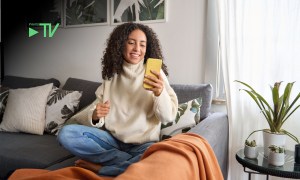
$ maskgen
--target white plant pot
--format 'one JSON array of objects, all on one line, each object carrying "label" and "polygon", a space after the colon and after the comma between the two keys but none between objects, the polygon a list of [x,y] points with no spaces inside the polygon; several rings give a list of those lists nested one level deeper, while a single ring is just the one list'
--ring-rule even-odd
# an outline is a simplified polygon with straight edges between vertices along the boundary
[{"label": "white plant pot", "polygon": [[245,144],[244,153],[245,157],[252,159],[254,159],[258,157],[258,152],[257,147],[253,147],[246,145]]},{"label": "white plant pot", "polygon": [[284,134],[278,134],[269,132],[264,130],[263,133],[264,152],[264,156],[267,157],[268,157],[269,149],[268,147],[271,145],[277,145],[275,146],[285,147],[286,139],[286,135]]},{"label": "white plant pot", "polygon": [[277,153],[270,151],[269,150],[268,163],[275,166],[280,166],[284,165],[284,160],[285,154],[283,153]]}]

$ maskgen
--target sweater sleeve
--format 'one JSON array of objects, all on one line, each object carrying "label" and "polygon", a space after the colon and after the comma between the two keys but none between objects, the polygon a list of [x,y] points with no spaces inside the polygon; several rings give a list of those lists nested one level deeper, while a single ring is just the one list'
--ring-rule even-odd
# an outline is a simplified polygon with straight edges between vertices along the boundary
[{"label": "sweater sleeve", "polygon": [[94,124],[92,120],[93,113],[95,109],[97,104],[101,102],[103,102],[103,84],[100,86],[99,86],[95,93],[96,95],[96,99],[89,107],[88,114],[88,118],[89,126],[92,126],[100,128],[101,127],[104,125],[104,120],[102,119],[100,119],[98,123]]},{"label": "sweater sleeve", "polygon": [[159,97],[154,96],[154,109],[156,117],[164,124],[168,123],[169,122],[174,121],[177,113],[178,107],[178,101],[176,93],[174,91],[170,85],[166,76],[163,72],[162,70],[161,73],[161,74],[164,81],[164,88],[162,92]]},{"label": "sweater sleeve", "polygon": [[93,125],[92,119],[93,111],[95,110],[96,106],[99,102],[102,102],[103,96],[103,85],[99,86],[95,93],[96,94],[96,98],[93,102],[78,113],[71,118],[80,124],[88,126],[98,127],[99,128],[103,126],[104,122],[104,120],[101,124],[100,120],[98,123],[94,124]]}]

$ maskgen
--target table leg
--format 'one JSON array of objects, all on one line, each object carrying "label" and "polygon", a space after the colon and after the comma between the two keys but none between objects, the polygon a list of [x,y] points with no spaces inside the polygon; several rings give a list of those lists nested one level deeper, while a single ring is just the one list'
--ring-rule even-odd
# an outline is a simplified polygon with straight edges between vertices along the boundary
[{"label": "table leg", "polygon": [[247,171],[245,165],[244,168],[244,172],[248,173],[248,180],[252,180],[251,179],[252,172],[254,174],[266,175],[266,180],[269,180],[269,175],[268,174],[264,174],[254,171]]},{"label": "table leg", "polygon": [[[252,180],[251,179],[252,172],[247,171],[248,175],[248,180]],[[269,180],[269,175],[266,175],[266,180]],[[257,174],[259,174],[258,172]],[[263,175],[263,174],[262,173],[262,175]]]}]

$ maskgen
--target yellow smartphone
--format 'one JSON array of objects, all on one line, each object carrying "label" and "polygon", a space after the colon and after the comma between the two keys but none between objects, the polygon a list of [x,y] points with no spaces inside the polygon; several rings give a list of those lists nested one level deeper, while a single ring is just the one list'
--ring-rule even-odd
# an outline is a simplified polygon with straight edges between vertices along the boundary
[{"label": "yellow smartphone", "polygon": [[[151,70],[158,72],[160,72],[162,64],[162,60],[161,59],[149,58],[148,57],[146,64],[145,76],[146,75],[147,75],[151,76],[156,77],[152,72],[151,74]],[[152,86],[144,83],[143,86],[145,89],[152,88]]]}]

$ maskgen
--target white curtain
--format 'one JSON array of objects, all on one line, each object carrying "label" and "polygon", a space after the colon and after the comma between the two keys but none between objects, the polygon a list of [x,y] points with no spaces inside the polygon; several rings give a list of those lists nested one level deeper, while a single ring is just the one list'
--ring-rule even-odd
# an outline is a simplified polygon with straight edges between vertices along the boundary
[{"label": "white curtain", "polygon": [[[284,85],[288,82],[296,81],[293,88],[292,99],[300,90],[300,0],[218,0],[217,4],[219,21],[220,49],[220,55],[223,68],[227,100],[227,104],[230,128],[229,159],[229,174],[228,179],[233,180],[247,179],[247,174],[243,172],[243,167],[235,160],[235,153],[244,146],[244,142],[248,135],[254,130],[268,128],[266,121],[253,101],[245,92],[238,90],[242,87],[233,80],[239,80],[244,81],[254,87],[257,91],[271,99],[269,86],[278,81],[284,81],[282,85]],[[283,127],[285,129],[300,138],[300,110],[293,114]],[[256,139],[258,145],[262,145],[262,137],[261,133],[256,133],[252,139]],[[287,149],[294,150],[295,141],[290,140],[287,136]],[[265,179],[264,175],[255,175],[253,179]],[[283,179],[279,178],[271,177],[270,179]]]}]

